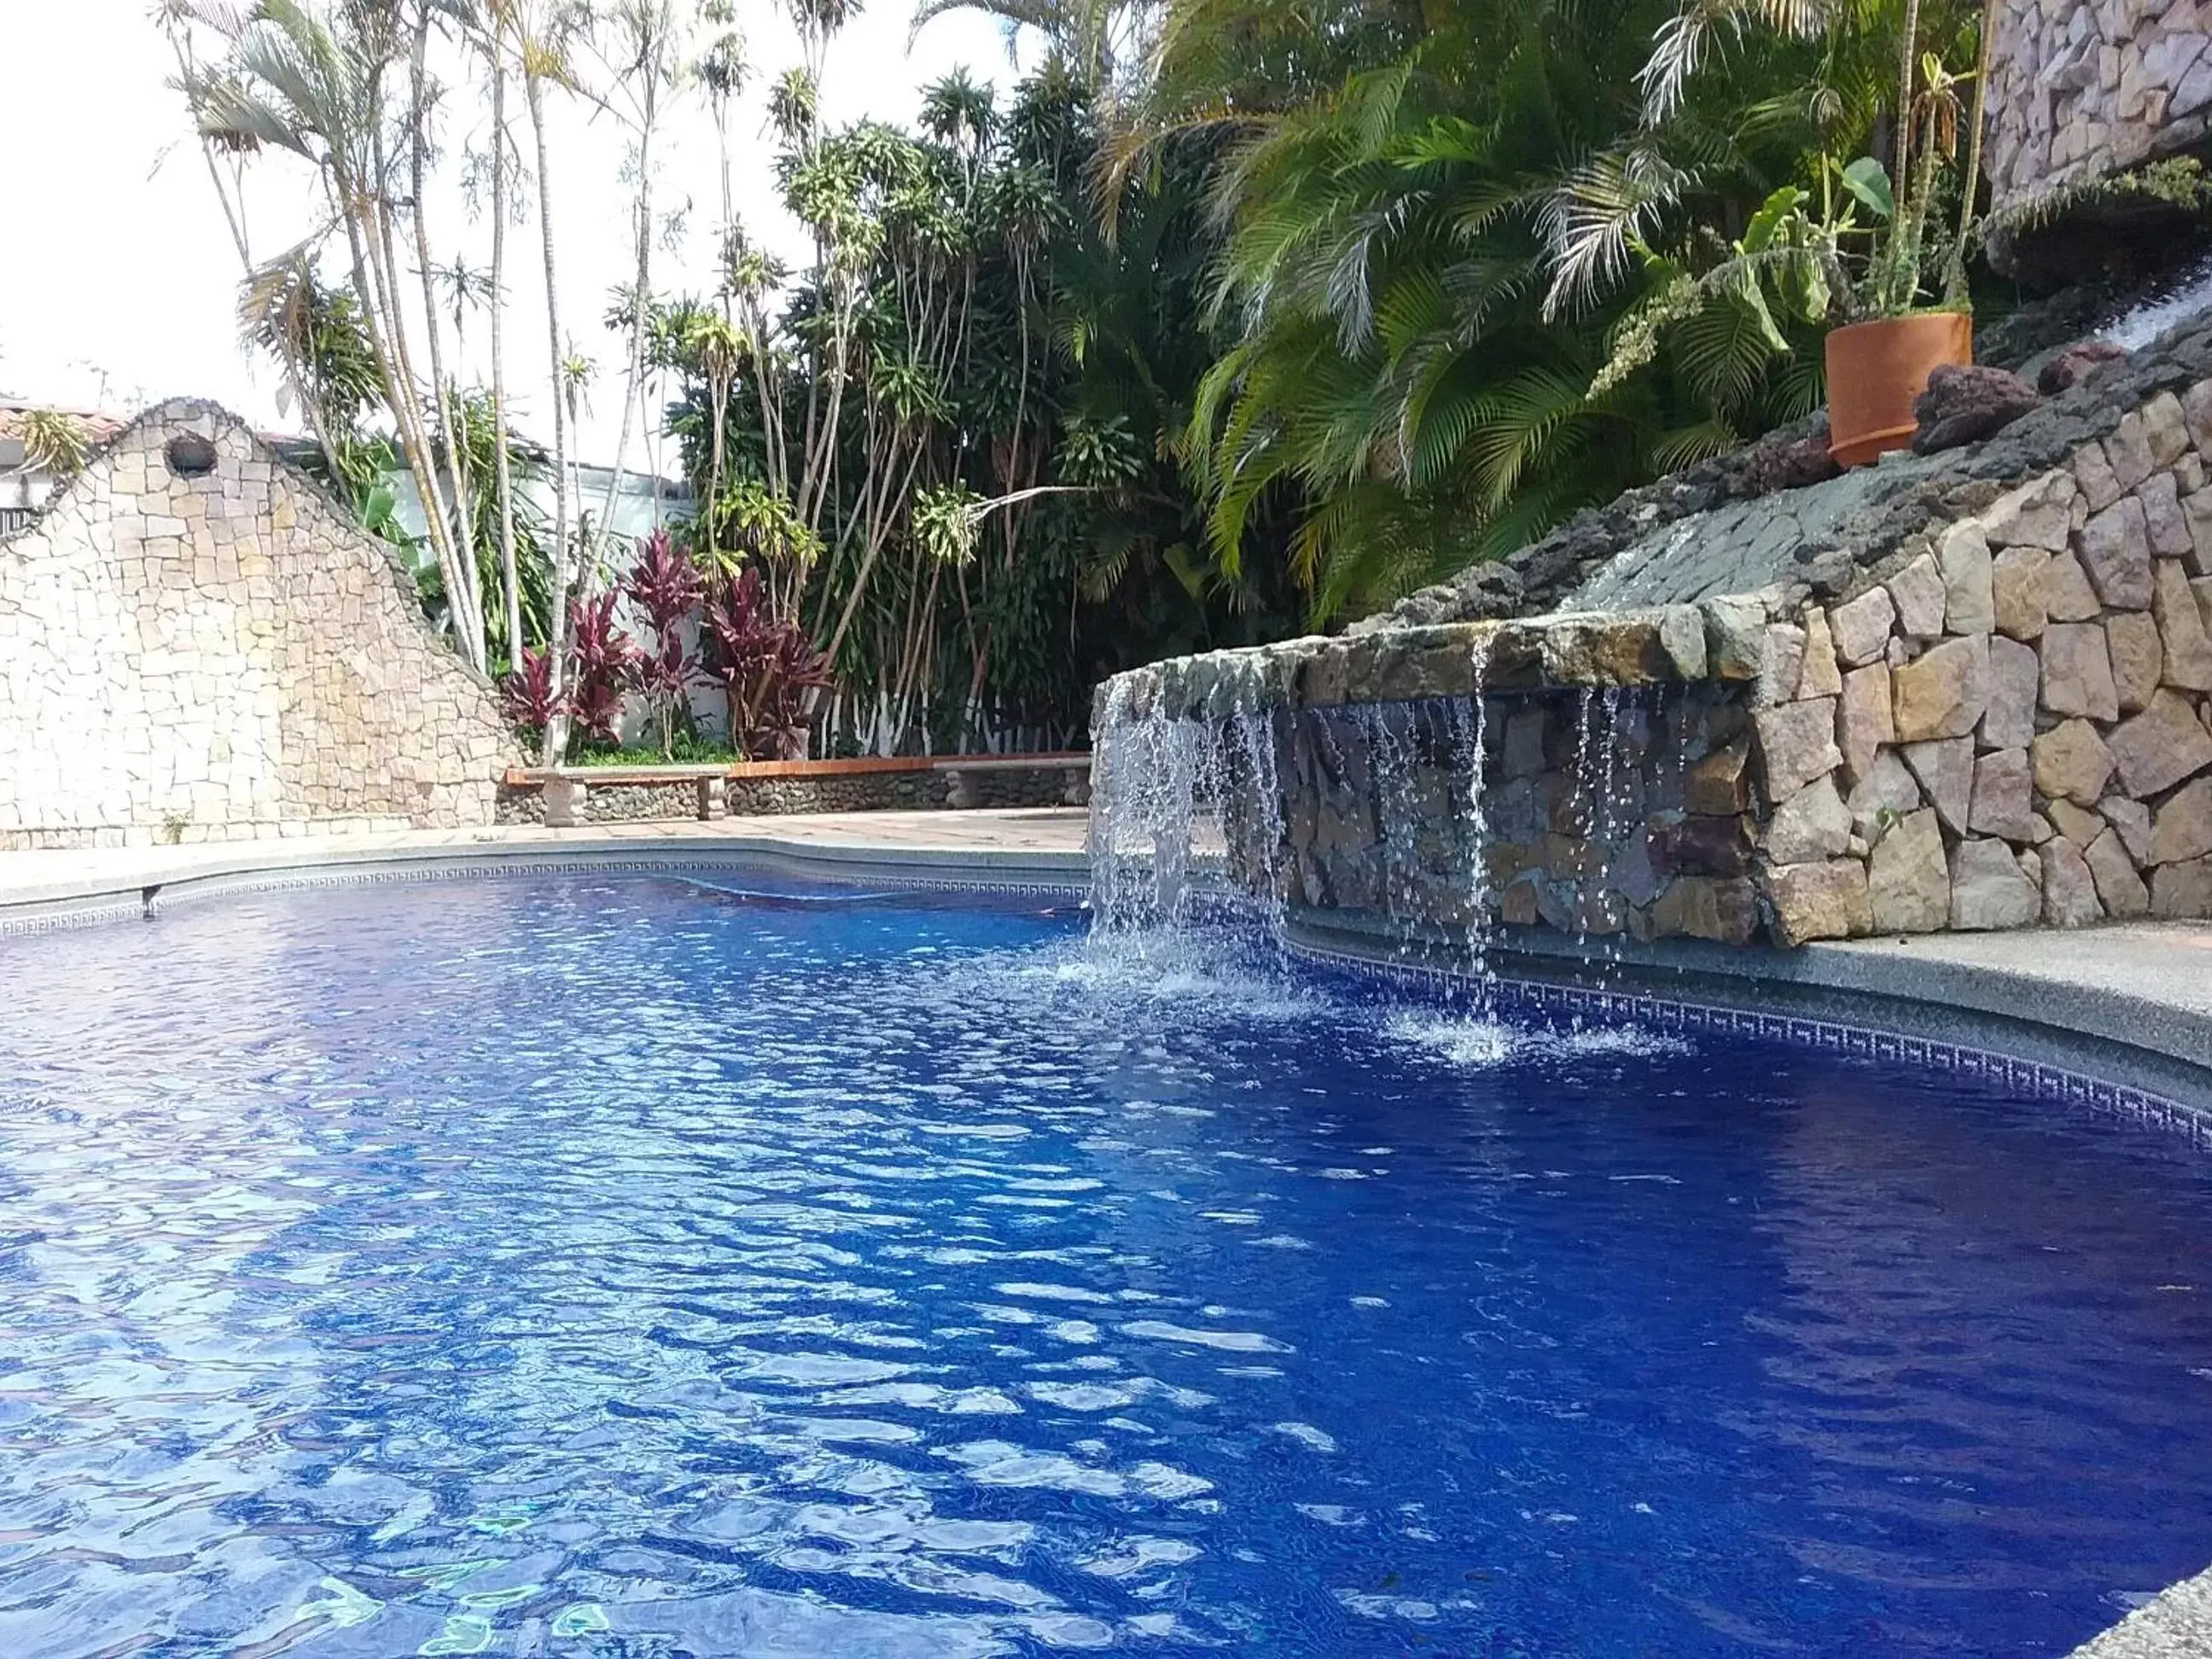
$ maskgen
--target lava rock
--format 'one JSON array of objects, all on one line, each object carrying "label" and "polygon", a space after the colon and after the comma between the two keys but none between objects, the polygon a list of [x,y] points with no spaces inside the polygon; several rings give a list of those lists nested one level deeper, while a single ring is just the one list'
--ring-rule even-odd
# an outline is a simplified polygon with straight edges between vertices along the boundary
[{"label": "lava rock", "polygon": [[1793,437],[1776,434],[1753,445],[1741,456],[1736,476],[1736,494],[1748,499],[1814,484],[1838,476],[1841,470],[1830,452],[1826,422],[1823,420],[1816,434]]},{"label": "lava rock", "polygon": [[2038,377],[2037,388],[2046,396],[2057,396],[2074,387],[2104,364],[2129,356],[2126,349],[2110,340],[2090,339],[2069,346],[2045,364]]},{"label": "lava rock", "polygon": [[2009,371],[1978,365],[1942,365],[1932,373],[1925,389],[1915,401],[1912,410],[1918,423],[1912,446],[1917,453],[1927,454],[1954,448],[1989,437],[2037,408],[2043,399],[2034,386]]}]

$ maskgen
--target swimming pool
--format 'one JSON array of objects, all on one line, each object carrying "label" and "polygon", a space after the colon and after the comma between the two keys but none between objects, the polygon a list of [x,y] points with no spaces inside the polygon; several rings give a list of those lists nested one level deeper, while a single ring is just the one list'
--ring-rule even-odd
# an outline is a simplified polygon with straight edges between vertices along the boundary
[{"label": "swimming pool", "polygon": [[2008,1096],[1996,1082],[1717,1034],[1493,1032],[1412,991],[1248,965],[1229,939],[1145,963],[1088,947],[1077,912],[1046,901],[863,895],[718,874],[596,873],[305,889],[186,905],[157,920],[0,940],[0,1652],[982,1656],[1091,1650],[1305,1656],[2061,1653],[2212,1556],[2212,1164],[2179,1138]]}]

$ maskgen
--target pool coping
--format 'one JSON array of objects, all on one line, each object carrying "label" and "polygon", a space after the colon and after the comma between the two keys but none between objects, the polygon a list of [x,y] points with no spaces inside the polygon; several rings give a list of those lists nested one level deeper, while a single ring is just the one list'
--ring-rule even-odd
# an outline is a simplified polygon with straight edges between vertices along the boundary
[{"label": "pool coping", "polygon": [[2069,1659],[2204,1659],[2212,1654],[2212,1567],[2194,1577],[2179,1581],[2068,1656]]},{"label": "pool coping", "polygon": [[[1620,993],[1683,1006],[1711,1005],[1880,1030],[1992,1054],[2023,1054],[2191,1103],[2212,1115],[2212,926],[2160,922],[2053,935],[2039,932],[1856,940],[1783,951],[1674,939],[1640,944],[1626,939],[1578,939],[1534,929],[1503,930],[1487,940],[1482,960],[1505,979]],[[1292,947],[1431,977],[1465,977],[1472,957],[1463,933],[1403,927],[1370,914],[1292,908],[1283,915],[1283,933]]]},{"label": "pool coping", "polygon": [[[1788,952],[1674,941],[1580,940],[1523,930],[1489,941],[1485,963],[1527,999],[1578,1011],[1659,1012],[1669,1021],[1813,1040],[1844,1052],[1883,1053],[1847,1039],[1894,1032],[1899,1058],[1937,1059],[1931,1048],[2110,1084],[2114,1094],[2081,1099],[2136,1116],[2179,1106],[2200,1144],[2212,1143],[2212,1000],[2184,994],[2196,988],[2109,969],[2160,930],[2147,925],[2060,936],[2101,954],[2104,982],[2036,957],[2037,933],[1820,945]],[[573,869],[654,870],[734,864],[805,876],[952,890],[1013,890],[1079,897],[1089,885],[1089,855],[1080,846],[992,844],[975,836],[836,836],[861,814],[775,820],[774,827],[641,823],[564,830],[402,832],[109,850],[57,872],[25,872],[19,854],[0,854],[0,936],[151,915],[167,904],[216,896],[337,883],[437,879]],[[1437,932],[1425,939],[1383,919],[1293,909],[1279,917],[1291,953],[1327,964],[1431,981],[1466,977],[1467,941]],[[2174,1584],[2073,1652],[2069,1659],[2212,1659],[2212,1568]],[[1000,823],[1069,818],[1050,811],[945,814],[945,828],[988,832]],[[2212,930],[2166,923],[2164,935],[2206,951],[2212,971]],[[884,832],[913,827],[882,818]]]}]

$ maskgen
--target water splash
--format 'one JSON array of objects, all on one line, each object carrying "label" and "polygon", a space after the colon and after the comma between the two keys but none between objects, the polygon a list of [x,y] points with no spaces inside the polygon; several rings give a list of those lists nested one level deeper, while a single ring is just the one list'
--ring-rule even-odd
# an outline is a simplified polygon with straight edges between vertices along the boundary
[{"label": "water splash", "polygon": [[1690,1041],[1632,1024],[1587,1026],[1577,1017],[1562,1027],[1512,1025],[1495,1019],[1443,1016],[1407,1009],[1388,1017],[1382,1024],[1382,1036],[1398,1052],[1420,1054],[1455,1068],[1477,1070],[1534,1060],[1570,1060],[1610,1057],[1645,1059],[1693,1053]]},{"label": "water splash", "polygon": [[1486,1018],[1495,1006],[1495,993],[1490,963],[1498,895],[1492,890],[1487,863],[1491,830],[1486,793],[1487,780],[1488,700],[1486,691],[1495,634],[1486,632],[1476,637],[1470,653],[1471,686],[1469,702],[1472,726],[1465,806],[1469,864],[1469,903],[1467,926],[1468,975],[1477,1013]]}]

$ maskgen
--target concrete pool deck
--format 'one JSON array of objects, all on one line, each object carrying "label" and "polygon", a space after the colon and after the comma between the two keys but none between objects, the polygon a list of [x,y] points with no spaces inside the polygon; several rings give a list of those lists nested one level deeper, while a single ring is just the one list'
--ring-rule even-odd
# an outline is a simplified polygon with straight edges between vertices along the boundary
[{"label": "concrete pool deck", "polygon": [[[0,852],[0,933],[141,914],[177,897],[308,881],[580,866],[613,867],[755,860],[787,872],[932,884],[1079,890],[1087,883],[1087,814],[1079,809],[858,813],[602,824],[565,830],[518,825],[468,830],[367,832],[252,842],[77,850]],[[1884,1010],[1910,1009],[2005,1047],[2007,1033],[2046,1032],[2160,1059],[2197,1073],[2199,1098],[2212,1098],[2212,923],[2126,923],[2072,933],[1947,934],[1816,945],[1794,952],[1708,948],[1619,949],[1617,961],[1644,988],[1665,996],[1669,975],[1690,994],[1717,987],[1741,998],[1814,993],[1847,1012],[1856,1003],[1878,1024]],[[2075,1652],[2075,1659],[2212,1659],[2212,1571],[2177,1584]],[[1591,952],[1528,935],[1498,961],[1506,974],[1589,961]]]}]

